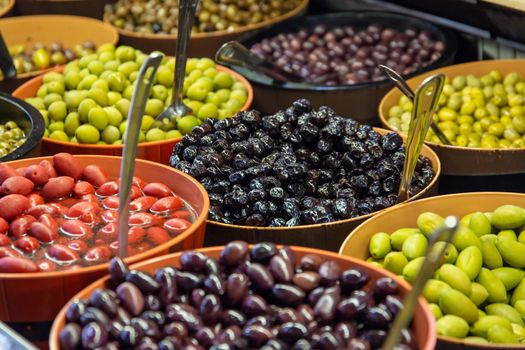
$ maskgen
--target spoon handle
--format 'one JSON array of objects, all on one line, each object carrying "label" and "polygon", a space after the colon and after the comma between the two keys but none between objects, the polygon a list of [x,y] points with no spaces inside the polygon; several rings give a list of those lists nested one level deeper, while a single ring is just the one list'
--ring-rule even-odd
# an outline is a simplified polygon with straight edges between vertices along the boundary
[{"label": "spoon handle", "polygon": [[397,87],[401,90],[402,93],[412,101],[414,100],[415,95],[414,93],[410,87],[402,77],[395,71],[389,67],[385,65],[379,65],[378,67],[389,79],[395,83]]},{"label": "spoon handle", "polygon": [[[403,94],[412,102],[414,101],[414,93],[410,87],[402,77],[395,71],[389,67],[384,65],[379,65],[378,67],[389,79],[395,83],[398,89],[400,89]],[[438,126],[433,121],[430,126],[432,130],[443,144],[447,145],[451,145],[451,143],[446,136]]]},{"label": "spoon handle", "polygon": [[410,184],[416,167],[417,161],[427,133],[432,120],[434,110],[437,106],[441,92],[443,88],[445,79],[444,75],[439,74],[427,78],[418,88],[415,95],[413,111],[412,112],[412,119],[409,126],[404,164],[398,196],[398,203],[404,201],[408,200]]},{"label": "spoon handle", "polygon": [[2,34],[0,32],[0,70],[2,71],[5,81],[13,78],[17,75],[17,71],[7,46],[5,42]]},{"label": "spoon handle", "polygon": [[135,165],[135,160],[139,138],[139,134],[146,103],[155,74],[163,58],[162,53],[153,52],[148,57],[143,64],[139,72],[136,85],[131,100],[131,107],[128,113],[125,137],[124,141],[123,156],[121,163],[120,176],[118,230],[119,258],[126,258],[128,251],[128,226],[130,195]]},{"label": "spoon handle", "polygon": [[[456,217],[450,216],[445,219],[445,224],[431,233],[428,246],[426,252],[424,261],[410,291],[405,297],[403,301],[403,308],[396,317],[393,324],[383,345],[382,350],[392,350],[398,344],[401,334],[402,329],[407,327],[411,320],[419,297],[427,281],[433,274],[439,263],[442,256],[455,235],[459,222]],[[433,246],[437,241],[445,239],[446,244],[442,247],[440,251],[436,251]]]},{"label": "spoon handle", "polygon": [[179,13],[176,50],[175,59],[174,82],[171,105],[176,108],[176,103],[178,100],[182,101],[183,97],[183,86],[185,75],[187,56],[187,50],[191,35],[196,9],[199,3],[199,0],[180,0],[179,5]]}]

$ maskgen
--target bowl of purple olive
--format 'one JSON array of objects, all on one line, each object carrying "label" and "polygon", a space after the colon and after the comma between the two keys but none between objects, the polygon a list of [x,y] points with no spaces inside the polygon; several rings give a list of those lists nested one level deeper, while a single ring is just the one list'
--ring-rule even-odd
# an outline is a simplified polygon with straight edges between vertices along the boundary
[{"label": "bowl of purple olive", "polygon": [[379,70],[378,65],[383,64],[389,66],[407,78],[428,70],[435,69],[452,63],[457,49],[457,40],[454,33],[449,30],[418,19],[393,13],[374,11],[354,11],[313,16],[290,21],[276,25],[245,38],[240,42],[254,53],[273,63],[276,71],[297,77],[292,81],[280,82],[264,74],[241,68],[235,68],[250,80],[258,97],[254,107],[266,113],[273,113],[285,107],[298,98],[308,98],[314,106],[329,105],[338,113],[345,116],[351,115],[359,121],[373,124],[378,120],[376,107],[385,93],[393,86]]},{"label": "bowl of purple olive", "polygon": [[[118,257],[111,262],[108,276],[93,283],[78,294],[60,312],[54,322],[49,341],[50,350],[91,349],[320,349],[381,349],[397,314],[403,307],[403,299],[410,289],[408,284],[391,273],[356,259],[321,250],[300,247],[280,246],[267,242],[250,246],[244,241],[233,241],[222,247],[214,247],[168,255],[127,267]],[[411,325],[401,331],[400,343],[394,348],[401,350],[433,350],[436,344],[435,323],[429,307],[424,299],[420,298],[416,307]]]},{"label": "bowl of purple olive", "polygon": [[[170,158],[171,166],[194,177],[208,191],[210,202],[205,246],[225,245],[229,241],[240,239],[252,243],[270,241],[282,244],[306,246],[337,251],[349,232],[369,217],[396,204],[402,169],[405,157],[404,138],[397,133],[371,127],[337,115],[330,107],[313,108],[307,100],[301,99],[275,114],[263,115],[255,110],[240,112],[234,117],[222,120],[208,119],[195,128],[176,145]],[[425,144],[418,160],[410,191],[410,200],[436,194],[441,165],[435,153]]]}]

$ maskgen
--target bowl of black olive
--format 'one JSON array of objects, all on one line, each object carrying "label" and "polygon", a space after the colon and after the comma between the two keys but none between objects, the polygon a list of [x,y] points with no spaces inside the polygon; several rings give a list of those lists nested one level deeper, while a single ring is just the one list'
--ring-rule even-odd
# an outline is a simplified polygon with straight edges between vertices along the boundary
[{"label": "bowl of black olive", "polygon": [[[231,240],[240,239],[253,243],[271,241],[284,244],[308,246],[336,251],[348,233],[367,218],[396,204],[401,172],[405,156],[404,139],[397,133],[362,125],[349,118],[342,118],[326,105],[315,110],[306,99],[294,101],[291,106],[274,114],[264,116],[256,110],[241,112],[232,118],[221,120],[206,120],[177,144],[170,159],[170,165],[196,178],[209,192],[210,206],[205,245],[223,245]],[[436,194],[441,165],[435,153],[424,145],[411,186],[411,199]]]},{"label": "bowl of black olive", "polygon": [[273,113],[288,106],[298,98],[308,98],[314,106],[330,105],[338,114],[354,116],[358,121],[373,124],[378,120],[376,107],[385,93],[393,86],[378,69],[378,65],[385,64],[407,77],[452,63],[457,49],[457,40],[451,31],[409,16],[377,11],[354,11],[312,16],[280,24],[258,32],[240,41],[254,53],[276,64],[275,69],[298,77],[300,82],[277,82],[266,75],[242,68],[235,68],[250,80],[258,97],[254,107],[266,113]]},{"label": "bowl of black olive", "polygon": [[[50,350],[85,349],[208,349],[377,349],[381,348],[410,288],[409,284],[388,271],[377,268],[363,261],[320,250],[301,247],[277,246],[269,241],[250,246],[244,241],[233,241],[224,246],[177,253],[146,261],[129,267],[117,258],[110,263],[109,276],[95,282],[76,295],[58,314],[50,334],[49,345]],[[435,323],[427,302],[421,297],[417,303],[411,325],[402,329],[398,350],[433,350],[436,344]]]}]

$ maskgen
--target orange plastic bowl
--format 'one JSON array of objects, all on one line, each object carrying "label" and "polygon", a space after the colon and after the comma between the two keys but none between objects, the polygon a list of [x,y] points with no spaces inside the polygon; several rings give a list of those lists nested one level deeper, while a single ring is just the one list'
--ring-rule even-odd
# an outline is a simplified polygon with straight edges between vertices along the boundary
[{"label": "orange plastic bowl", "polygon": [[[299,258],[306,254],[316,254],[325,259],[329,259],[335,261],[344,270],[357,267],[367,272],[371,276],[371,282],[385,276],[393,278],[398,282],[402,296],[406,295],[410,289],[409,284],[388,271],[382,270],[362,261],[356,259],[317,249],[293,246],[292,247]],[[434,318],[425,299],[420,296],[415,312],[412,324],[418,344],[419,350],[433,350],[436,343],[436,334]],[[168,266],[179,266],[180,253],[176,253],[170,255],[161,257],[135,264],[131,268],[153,273],[156,269]],[[54,321],[49,339],[49,346],[51,350],[59,350],[59,335],[65,324],[65,316],[69,304],[64,306]],[[73,299],[87,299],[92,292],[97,288],[104,287],[106,281],[108,281],[109,277],[104,277],[88,286],[76,295]],[[223,246],[200,249],[199,251],[211,257],[218,258]],[[370,287],[370,283],[366,287]]]},{"label": "orange plastic bowl", "polygon": [[[122,156],[123,145],[106,145],[84,144],[78,144],[50,139],[44,137],[42,143],[42,155],[53,155],[60,152],[67,152],[73,154],[92,154],[118,156]],[[139,143],[137,151],[137,158],[144,159],[164,164],[168,164],[174,145],[181,141],[181,138],[172,139],[152,142],[147,142]],[[13,92],[13,96],[23,99],[36,96],[38,89],[42,84],[43,74],[30,80],[22,85]],[[229,73],[238,81],[239,81],[245,86],[248,96],[246,101],[241,110],[244,111],[248,110],[251,106],[254,98],[252,86],[243,76],[223,66],[216,65],[217,70]],[[56,68],[56,72],[62,72],[64,67]]]},{"label": "orange plastic bowl", "polygon": [[[28,323],[35,328],[53,320],[60,309],[74,295],[89,284],[104,275],[108,268],[108,263],[67,271],[16,274],[12,273],[0,273],[0,320],[10,322],[21,322]],[[165,243],[147,251],[124,259],[129,263],[134,263],[171,252],[180,251],[202,247],[209,206],[208,194],[198,182],[188,175],[167,166],[143,160],[137,160],[135,166],[135,174],[148,182],[156,181],[165,183],[185,200],[197,213],[196,221],[185,232]],[[76,157],[84,166],[90,164],[99,164],[105,169],[111,178],[118,178],[120,170],[121,157],[114,157],[95,155],[81,155]],[[44,159],[51,159],[51,157],[42,157],[19,160],[5,163],[16,168],[38,163]]]}]

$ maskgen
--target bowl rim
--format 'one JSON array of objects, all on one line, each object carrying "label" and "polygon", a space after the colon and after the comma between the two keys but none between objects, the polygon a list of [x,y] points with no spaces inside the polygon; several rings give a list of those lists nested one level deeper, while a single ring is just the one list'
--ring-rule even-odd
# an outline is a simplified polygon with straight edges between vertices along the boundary
[{"label": "bowl rim", "polygon": [[[308,16],[301,18],[280,23],[271,27],[267,27],[248,36],[241,38],[240,42],[247,47],[251,46],[252,41],[256,41],[273,36],[273,33],[288,31],[297,26],[302,27],[307,27],[310,22],[315,22],[320,21],[326,23],[343,18],[347,18],[346,23],[350,24],[357,20],[371,16],[382,17],[383,20],[394,19],[402,23],[410,20],[410,26],[416,26],[416,22],[419,29],[427,29],[431,30],[433,35],[439,34],[446,41],[446,47],[442,55],[434,62],[411,73],[403,75],[406,79],[411,78],[445,64],[452,59],[456,55],[458,45],[456,36],[454,32],[447,28],[435,25],[432,23],[423,21],[418,18],[394,12],[375,10],[353,10],[351,11],[335,12]],[[351,91],[356,89],[369,88],[376,88],[394,85],[387,79],[376,81],[372,81],[354,84],[339,84],[331,86],[330,85],[302,83],[292,83],[290,82],[282,84],[263,81],[260,74],[255,73],[247,77],[251,82],[266,86],[287,90],[324,92],[325,91]]]},{"label": "bowl rim", "polygon": [[[33,15],[10,17],[4,17],[0,18],[0,24],[13,22],[16,24],[18,21],[23,27],[23,23],[32,22],[42,20],[46,21],[57,20],[66,20],[68,19],[74,22],[82,21],[84,24],[89,23],[103,27],[111,34],[113,38],[109,43],[117,45],[119,38],[119,34],[117,30],[103,21],[95,18],[72,15],[46,14],[41,15]],[[11,80],[0,79],[0,82],[16,81],[36,77],[52,71],[61,66],[54,66],[39,70],[18,74]],[[12,0],[14,6],[15,0]]]},{"label": "bowl rim", "polygon": [[[161,168],[175,172],[184,177],[191,182],[200,193],[203,199],[203,209],[189,228],[181,234],[174,237],[161,245],[157,245],[146,251],[123,259],[129,264],[134,264],[144,259],[145,257],[160,253],[174,244],[183,242],[205,223],[208,215],[209,205],[209,196],[203,186],[196,180],[192,177],[174,168],[158,163],[142,159],[136,159],[136,162],[141,163],[153,168]],[[44,279],[53,278],[63,278],[75,275],[83,275],[102,271],[108,269],[109,261],[101,264],[79,268],[79,269],[48,272],[16,273],[0,273],[0,279],[4,280]],[[110,161],[121,161],[123,157],[117,156],[87,155],[74,155],[75,158],[91,159],[95,159],[99,162]],[[6,165],[15,166],[19,163],[31,161],[36,162],[53,159],[51,155],[46,157],[40,157],[21,159],[5,163]]]},{"label": "bowl rim", "polygon": [[[208,219],[207,223],[227,229],[229,228],[237,230],[250,231],[281,231],[286,228],[288,234],[301,234],[304,229],[314,229],[359,221],[366,220],[392,208],[412,202],[418,199],[438,182],[442,171],[441,161],[435,152],[430,147],[426,146],[425,150],[433,157],[432,161],[433,161],[432,167],[435,171],[435,175],[430,183],[418,193],[410,198],[409,200],[371,213],[347,219],[324,223],[284,227],[254,226],[248,226],[222,223]],[[372,129],[382,134],[394,131],[375,127]],[[403,138],[407,138],[405,136],[401,135]]]},{"label": "bowl rim", "polygon": [[[373,271],[377,274],[394,279],[404,290],[407,295],[412,288],[409,283],[401,279],[391,272],[374,266],[362,260],[347,256],[341,255],[335,252],[328,251],[315,248],[291,245],[292,250],[306,254],[316,254],[323,257],[337,262],[343,260],[349,262],[357,267]],[[80,299],[85,299],[84,294],[91,292],[98,284],[108,281],[110,277],[107,273],[105,276],[91,283],[73,296],[60,310],[53,322],[49,337],[50,350],[56,350],[55,344],[59,344],[59,320],[65,320],[66,311],[73,300]],[[425,298],[421,296],[418,299],[418,306],[423,310],[422,315],[427,321],[429,337],[426,342],[424,347],[420,346],[419,349],[426,350],[433,350],[437,342],[437,335],[434,317]],[[176,252],[170,254],[142,261],[129,266],[130,269],[140,269],[147,265],[170,261],[177,259],[178,260],[183,252]],[[196,249],[193,249],[204,254],[215,253],[220,252],[225,246],[214,246]],[[276,244],[278,248],[284,245]],[[252,247],[253,243],[248,246]]]},{"label": "bowl rim", "polygon": [[[476,148],[463,146],[459,146],[439,144],[431,141],[425,141],[425,144],[443,151],[463,151],[485,153],[494,153],[496,156],[499,153],[509,154],[510,153],[520,153],[525,151],[525,148]],[[466,69],[476,65],[497,64],[518,63],[522,63],[525,67],[525,59],[503,59],[501,60],[485,60],[455,64],[424,72],[411,77],[407,81],[408,84],[424,76],[441,73],[441,69],[456,68],[464,68]],[[382,125],[389,130],[395,131],[403,135],[407,134],[400,130],[395,130],[388,121],[383,111],[386,110],[386,105],[388,100],[393,99],[395,94],[400,91],[395,87],[392,87],[382,98],[378,106],[378,115]]]},{"label": "bowl rim", "polygon": [[[214,38],[219,38],[226,35],[239,35],[251,31],[267,27],[286,20],[300,14],[304,10],[306,9],[309,3],[309,0],[301,0],[298,6],[291,10],[277,17],[253,24],[243,26],[231,31],[226,30],[207,32],[199,32],[191,35],[191,40]],[[177,34],[160,34],[144,33],[123,29],[115,26],[110,22],[103,19],[104,22],[109,24],[117,30],[120,35],[143,40],[173,40],[177,38]]]},{"label": "bowl rim", "polygon": [[467,192],[439,195],[415,200],[401,203],[399,204],[385,209],[373,217],[367,219],[352,230],[347,236],[341,245],[340,249],[338,250],[338,254],[344,255],[343,248],[348,245],[354,235],[364,227],[368,225],[372,221],[376,219],[387,215],[391,215],[391,211],[405,210],[407,206],[416,206],[422,203],[426,203],[432,201],[441,200],[450,198],[467,197],[478,197],[482,198],[486,196],[496,195],[510,197],[516,197],[516,196],[525,198],[525,194],[517,192],[489,191],[484,191],[480,192]]},{"label": "bowl rim", "polygon": [[10,11],[12,11],[15,4],[15,0],[8,0],[8,2],[6,6],[0,11],[0,18],[4,18]]},{"label": "bowl rim", "polygon": [[[81,149],[88,149],[94,152],[101,150],[112,150],[123,149],[124,145],[111,145],[89,144],[84,144],[55,140],[48,137],[42,137],[42,142],[64,147],[73,147]],[[247,111],[250,109],[254,99],[254,91],[250,82],[240,74],[229,68],[218,64],[216,64],[217,71],[225,72],[232,75],[235,79],[243,84],[247,91],[247,99],[240,111]],[[13,91],[12,95],[16,97],[20,95],[22,91],[26,89],[37,81],[42,85],[43,76],[46,72],[43,73],[25,82]],[[181,141],[182,137],[167,139],[158,141],[146,142],[142,142],[137,145],[140,148],[152,147],[171,143],[175,144]],[[54,67],[48,70],[49,71],[63,72],[65,66],[57,66],[59,67]]]},{"label": "bowl rim", "polygon": [[31,124],[31,131],[29,135],[27,135],[26,140],[22,145],[11,152],[0,158],[0,162],[4,162],[13,161],[25,156],[29,152],[42,140],[45,129],[45,122],[40,112],[30,104],[18,98],[3,92],[0,92],[0,99],[7,101],[25,112],[24,114],[29,117]]},{"label": "bowl rim", "polygon": [[[494,195],[512,197],[518,196],[519,197],[525,198],[525,194],[517,192],[487,191],[483,192],[469,192],[441,195],[420,199],[410,202],[403,203],[396,207],[393,206],[373,217],[366,220],[351,231],[343,242],[337,254],[344,256],[351,257],[343,252],[344,247],[348,245],[355,235],[365,226],[378,217],[382,217],[387,215],[391,215],[390,211],[404,210],[410,205],[414,206],[431,201],[440,200],[449,198],[468,197],[479,197],[480,199],[486,196]],[[467,342],[464,339],[438,335],[436,333],[438,341],[448,342],[457,344],[460,346],[470,346],[483,348],[490,350],[508,348],[524,349],[524,345],[502,344],[490,344]]]}]

